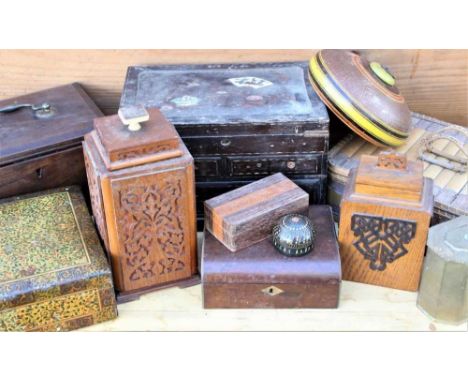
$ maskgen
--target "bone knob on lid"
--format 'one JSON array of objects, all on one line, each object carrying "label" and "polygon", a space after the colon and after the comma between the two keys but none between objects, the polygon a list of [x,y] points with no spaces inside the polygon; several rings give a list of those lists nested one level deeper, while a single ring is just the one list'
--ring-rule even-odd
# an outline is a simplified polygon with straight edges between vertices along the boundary
[{"label": "bone knob on lid", "polygon": [[118,114],[123,124],[128,126],[129,131],[138,131],[142,128],[141,123],[149,120],[149,115],[147,111],[143,106],[138,105],[136,106],[130,106],[122,107],[118,110]]}]

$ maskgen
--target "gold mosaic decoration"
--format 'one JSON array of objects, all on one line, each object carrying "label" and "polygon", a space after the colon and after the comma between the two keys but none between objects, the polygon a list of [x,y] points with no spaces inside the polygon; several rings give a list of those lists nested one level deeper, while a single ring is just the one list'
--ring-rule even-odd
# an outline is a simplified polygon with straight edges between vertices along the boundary
[{"label": "gold mosaic decoration", "polygon": [[0,311],[0,331],[67,331],[115,318],[117,315],[113,290],[111,288],[103,290],[91,289],[69,294],[49,300],[28,304],[8,310]]},{"label": "gold mosaic decoration", "polygon": [[0,261],[0,283],[8,282],[82,265],[88,264],[90,260],[76,218],[70,197],[69,192],[57,192],[17,201],[10,203],[0,204]]},{"label": "gold mosaic decoration", "polygon": [[82,194],[77,187],[68,187],[33,195],[28,195],[8,201],[0,202],[0,331],[64,331],[73,330],[115,318],[117,314],[115,297],[110,269]]}]

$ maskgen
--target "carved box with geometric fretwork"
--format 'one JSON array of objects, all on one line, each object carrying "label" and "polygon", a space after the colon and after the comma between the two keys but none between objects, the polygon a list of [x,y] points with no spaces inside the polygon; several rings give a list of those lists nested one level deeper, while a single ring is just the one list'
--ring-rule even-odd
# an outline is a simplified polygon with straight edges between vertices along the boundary
[{"label": "carved box with geometric fretwork", "polygon": [[433,207],[432,179],[423,178],[423,163],[419,161],[410,161],[403,155],[395,153],[382,153],[378,156],[363,155],[356,171],[352,170],[350,178],[346,186],[340,207],[339,239],[342,264],[343,279],[388,287],[398,289],[414,291],[418,289],[429,225]]},{"label": "carved box with geometric fretwork", "polygon": [[171,123],[166,120],[159,110],[134,107],[119,110],[119,115],[97,118],[94,124],[95,130],[85,136],[84,151],[94,219],[109,255],[119,302],[127,301],[149,291],[173,285],[187,284],[196,279],[196,237],[193,160]]}]

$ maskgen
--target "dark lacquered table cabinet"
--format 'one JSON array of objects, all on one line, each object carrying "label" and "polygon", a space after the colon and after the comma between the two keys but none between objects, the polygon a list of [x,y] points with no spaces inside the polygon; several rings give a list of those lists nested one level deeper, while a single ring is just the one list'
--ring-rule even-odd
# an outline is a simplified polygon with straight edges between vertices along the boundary
[{"label": "dark lacquered table cabinet", "polygon": [[141,105],[149,107],[158,107],[175,126],[195,160],[197,203],[197,208],[200,218],[203,212],[203,201],[276,172],[282,172],[309,193],[311,204],[324,202],[328,144],[329,140],[329,118],[325,107],[314,92],[309,82],[306,62],[280,63],[143,66],[129,67],[120,106]]},{"label": "dark lacquered table cabinet", "polygon": [[86,174],[81,145],[84,134],[92,130],[94,118],[102,116],[101,112],[79,84],[74,83],[25,95],[15,98],[0,101],[0,133],[0,198],[2,198],[69,185],[80,185],[86,190]]}]

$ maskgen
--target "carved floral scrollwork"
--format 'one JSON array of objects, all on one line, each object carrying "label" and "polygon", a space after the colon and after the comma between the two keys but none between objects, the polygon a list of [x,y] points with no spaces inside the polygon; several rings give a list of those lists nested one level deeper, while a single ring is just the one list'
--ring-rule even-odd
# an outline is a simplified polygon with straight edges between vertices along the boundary
[{"label": "carved floral scrollwork", "polygon": [[103,206],[100,194],[100,190],[97,181],[97,176],[86,154],[84,157],[89,188],[91,202],[94,220],[97,227],[100,235],[104,242],[107,248],[108,245],[107,240],[107,236],[104,218],[103,213]]},{"label": "carved floral scrollwork", "polygon": [[121,160],[130,159],[136,158],[142,156],[154,154],[163,151],[170,150],[173,148],[171,145],[165,144],[162,144],[158,145],[154,145],[149,147],[143,148],[138,148],[138,149],[125,152],[118,153],[116,157],[117,160]]},{"label": "carved floral scrollwork", "polygon": [[186,266],[184,261],[185,249],[185,236],[183,223],[182,186],[180,179],[165,179],[161,184],[143,185],[131,185],[119,191],[119,225],[124,228],[123,241],[125,261],[126,266],[130,269],[129,276],[130,281],[137,281],[143,279],[153,279],[163,275],[184,270]]}]

